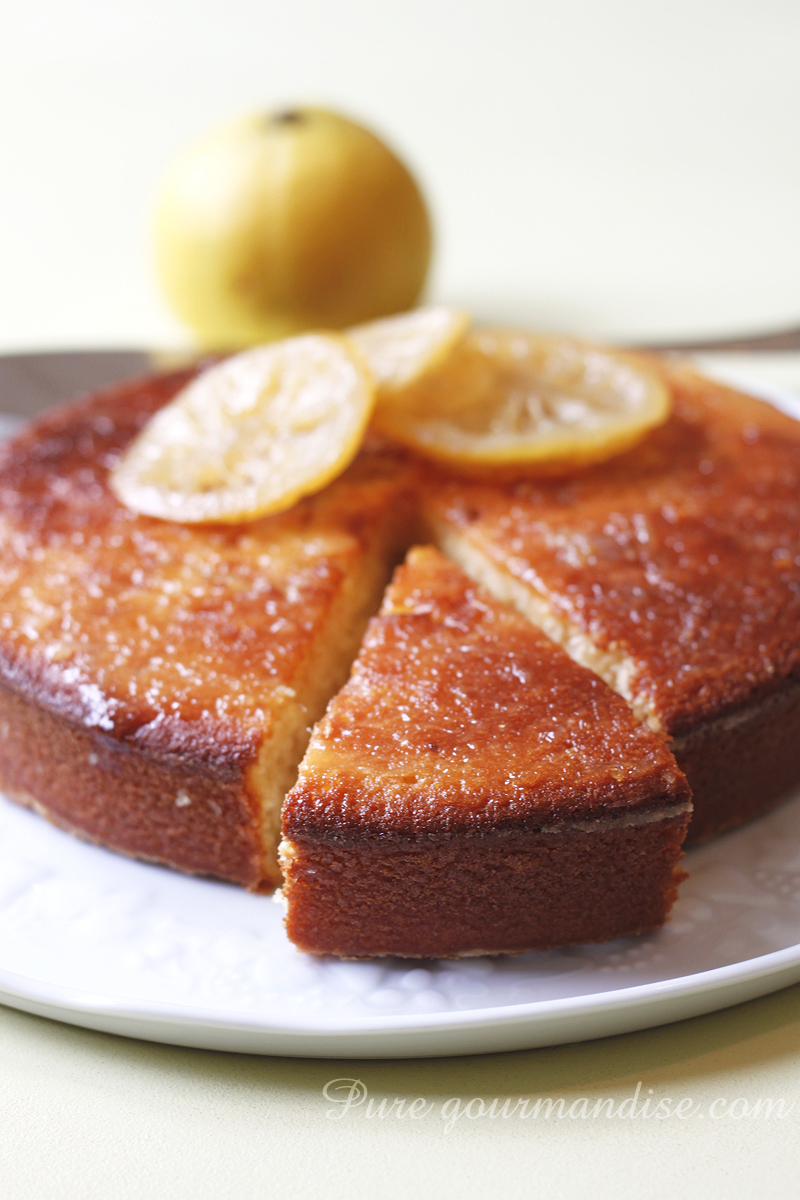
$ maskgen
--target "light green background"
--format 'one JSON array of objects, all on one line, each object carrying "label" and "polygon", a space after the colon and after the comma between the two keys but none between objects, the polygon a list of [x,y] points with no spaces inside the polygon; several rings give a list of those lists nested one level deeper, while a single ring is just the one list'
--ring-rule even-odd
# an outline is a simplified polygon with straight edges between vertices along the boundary
[{"label": "light green background", "polygon": [[[220,1054],[132,1042],[0,1009],[0,1179],[8,1200],[33,1196],[108,1198],[160,1197],[250,1200],[275,1195],[339,1198],[460,1196],[653,1197],[795,1198],[798,1194],[797,1161],[800,1142],[800,986],[731,1010],[654,1030],[578,1045],[482,1057],[383,1062],[285,1060]],[[440,1109],[448,1099],[541,1097],[626,1099],[641,1081],[640,1097],[690,1099],[705,1110],[703,1117],[573,1119],[460,1117],[448,1134]],[[374,1099],[425,1097],[435,1108],[420,1118],[365,1116],[364,1105],[346,1111],[324,1099],[322,1088],[334,1078],[361,1079]],[[783,1098],[788,1116],[711,1120],[707,1109],[717,1098],[730,1102]]]},{"label": "light green background", "polygon": [[[175,345],[184,337],[161,304],[150,273],[147,213],[156,180],[176,151],[210,123],[256,106],[315,99],[363,116],[388,133],[418,169],[431,197],[439,233],[433,296],[472,305],[479,314],[617,337],[716,332],[790,323],[800,318],[800,7],[791,0],[493,0],[292,0],[142,0],[125,6],[105,0],[29,0],[4,11],[0,41],[0,351],[61,346]],[[603,1042],[481,1058],[397,1063],[310,1062],[230,1056],[129,1042],[0,1009],[0,1197],[35,1198],[374,1197],[796,1197],[800,1192],[800,988],[794,988],[725,1012]],[[626,1098],[641,1080],[643,1095],[690,1099],[705,1112],[682,1120],[460,1119],[448,1134],[438,1111],[448,1098]],[[436,1107],[422,1119],[365,1118],[364,1105],[332,1120],[321,1088],[335,1077],[361,1078],[373,1097],[425,1097]],[[785,1119],[709,1119],[709,1103],[779,1098],[794,1108]],[[726,361],[768,380],[800,389],[800,355]]]}]

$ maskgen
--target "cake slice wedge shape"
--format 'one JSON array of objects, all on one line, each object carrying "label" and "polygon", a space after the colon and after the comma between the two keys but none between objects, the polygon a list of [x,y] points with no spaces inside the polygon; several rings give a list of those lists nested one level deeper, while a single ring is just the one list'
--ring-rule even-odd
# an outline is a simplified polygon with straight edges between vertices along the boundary
[{"label": "cake slice wedge shape", "polygon": [[368,631],[348,682],[317,725],[284,809],[281,853],[289,937],[303,950],[355,958],[380,955],[432,957],[509,953],[604,941],[661,926],[676,896],[681,848],[691,809],[689,786],[665,745],[596,674],[576,664],[534,625],[476,585],[432,547],[414,548],[396,574]]}]

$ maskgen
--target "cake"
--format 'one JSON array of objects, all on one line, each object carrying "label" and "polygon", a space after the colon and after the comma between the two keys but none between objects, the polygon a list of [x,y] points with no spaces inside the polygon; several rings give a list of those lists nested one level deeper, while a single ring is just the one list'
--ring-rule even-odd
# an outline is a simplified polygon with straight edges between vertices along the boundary
[{"label": "cake", "polygon": [[[193,527],[137,516],[114,500],[106,476],[137,431],[191,376],[185,371],[129,383],[51,412],[0,449],[0,785],[8,795],[75,833],[130,855],[266,891],[278,884],[279,813],[318,718],[343,685],[392,570],[412,544],[428,539],[467,575],[419,550],[402,570],[363,651],[354,679],[362,679],[378,630],[399,629],[404,619],[395,599],[416,575],[431,592],[432,612],[406,614],[423,633],[429,670],[438,645],[449,671],[453,666],[452,630],[491,645],[487,622],[586,695],[632,753],[620,779],[595,792],[578,769],[612,764],[597,728],[546,821],[534,791],[550,786],[532,758],[523,799],[491,776],[478,744],[461,758],[468,803],[452,810],[431,794],[432,760],[424,796],[411,779],[392,782],[392,808],[375,854],[381,780],[360,775],[347,799],[321,776],[328,725],[321,726],[285,814],[290,930],[301,945],[355,955],[387,952],[390,943],[369,927],[365,890],[349,875],[360,907],[361,934],[342,940],[320,916],[309,933],[314,885],[308,865],[342,837],[342,852],[362,857],[375,912],[402,911],[390,849],[410,838],[424,808],[433,824],[404,862],[423,873],[404,877],[408,894],[427,895],[440,878],[439,923],[409,917],[405,953],[476,953],[593,940],[658,925],[674,895],[679,838],[687,817],[684,772],[696,803],[689,835],[706,836],[763,812],[800,779],[800,426],[766,405],[676,368],[664,368],[675,396],[674,416],[627,455],[568,480],[509,484],[468,482],[424,468],[389,443],[373,440],[337,482],[283,514],[240,525]],[[471,881],[480,886],[460,917],[443,893]],[[512,914],[516,895],[540,906],[539,932]],[[409,711],[423,762],[430,714]],[[552,903],[536,891],[553,854]],[[354,682],[333,704],[334,715],[354,703]],[[528,697],[530,728],[537,727],[539,693]],[[513,890],[510,860],[529,863]],[[569,898],[571,878],[587,891]]]},{"label": "cake", "polygon": [[301,949],[350,957],[385,955],[437,957],[547,949],[643,932],[662,924],[676,895],[683,841],[691,808],[687,782],[663,742],[595,673],[576,664],[534,625],[472,582],[434,548],[415,548],[399,568],[367,633],[350,678],[317,727],[284,808],[282,856],[288,935]]},{"label": "cake", "polygon": [[141,425],[183,385],[189,375],[180,373],[133,383],[51,412],[0,450],[0,783],[6,794],[75,833],[127,854],[255,888],[272,888],[280,879],[276,857],[281,807],[314,722],[343,681],[406,536],[411,505],[411,470],[403,457],[385,449],[367,450],[333,485],[284,514],[241,525],[196,528],[137,516],[117,502],[107,486],[107,473]]}]

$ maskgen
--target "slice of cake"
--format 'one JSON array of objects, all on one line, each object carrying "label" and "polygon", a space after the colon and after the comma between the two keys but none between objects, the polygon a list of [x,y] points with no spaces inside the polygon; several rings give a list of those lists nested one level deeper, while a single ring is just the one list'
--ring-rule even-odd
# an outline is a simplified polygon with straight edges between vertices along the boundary
[{"label": "slice of cake", "polygon": [[694,840],[740,823],[762,812],[800,780],[800,448],[800,424],[766,404],[679,368],[667,373],[674,396],[674,416],[630,453],[570,479],[487,486],[445,480],[427,490],[427,515],[440,546],[474,578],[529,617],[578,662],[594,670],[656,730],[666,735],[692,789],[695,809],[690,835]]},{"label": "slice of cake", "polygon": [[576,664],[530,622],[490,596],[432,548],[415,549],[394,577],[379,615],[372,621],[350,679],[317,727],[284,810],[284,839],[281,850],[289,936],[304,950],[353,957],[373,955],[434,956],[514,952],[611,939],[661,926],[676,895],[682,843],[691,808],[687,782],[660,738],[596,674]]},{"label": "slice of cake", "polygon": [[384,450],[366,451],[336,483],[282,515],[240,525],[199,528],[139,517],[116,502],[107,485],[107,474],[139,427],[190,378],[183,373],[133,383],[52,412],[0,450],[0,785],[7,794],[74,832],[129,854],[260,888],[279,882],[276,851],[282,802],[309,737],[310,727],[343,682],[408,530],[411,473],[403,457]]}]

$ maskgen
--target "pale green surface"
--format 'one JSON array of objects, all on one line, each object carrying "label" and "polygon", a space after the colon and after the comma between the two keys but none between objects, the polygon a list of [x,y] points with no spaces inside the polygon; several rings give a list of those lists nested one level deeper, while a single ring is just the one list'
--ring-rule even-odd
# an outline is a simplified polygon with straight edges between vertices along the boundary
[{"label": "pale green surface", "polygon": [[[143,0],[127,5],[99,0],[30,0],[4,11],[0,56],[0,279],[0,349],[173,343],[181,334],[158,299],[148,265],[147,207],[158,177],[176,152],[210,124],[253,107],[316,99],[376,123],[420,171],[438,219],[439,256],[432,298],[473,306],[483,315],[614,337],[704,333],[796,322],[800,315],[800,155],[798,149],[800,5],[784,0],[405,0],[226,0]],[[668,1197],[787,1200],[800,1194],[800,987],[726,1012],[603,1042],[483,1058],[364,1064],[245,1058],[128,1042],[0,1009],[0,1199],[137,1200],[406,1197]],[[780,1099],[796,1107],[785,1120],[461,1120],[448,1135],[437,1111],[449,1097],[542,1095],[623,1099],[639,1081],[657,1097]],[[320,1088],[335,1076],[361,1077],[374,1095],[427,1096],[438,1108],[424,1119],[364,1119],[362,1107],[331,1121]],[[727,363],[781,385],[800,388],[800,354]]]},{"label": "pale green surface", "polygon": [[[0,1187],[6,1200],[32,1197],[105,1198],[151,1197],[254,1199],[270,1195],[345,1198],[536,1196],[615,1198],[725,1195],[726,1200],[797,1197],[796,1165],[800,1133],[800,986],[740,1007],[667,1027],[586,1044],[483,1057],[397,1062],[279,1060],[156,1046],[84,1031],[0,1008]],[[449,1098],[564,1097],[568,1105],[580,1097],[625,1099],[639,1082],[657,1098],[689,1099],[707,1109],[704,1117],[652,1119],[460,1118],[448,1134],[439,1110]],[[421,1118],[364,1117],[363,1105],[334,1120],[325,1113],[342,1111],[322,1097],[324,1083],[337,1077],[360,1078],[376,1099],[426,1097],[435,1107]],[[707,1106],[717,1098],[732,1100],[782,1099],[794,1109],[783,1119],[709,1119]]]}]

